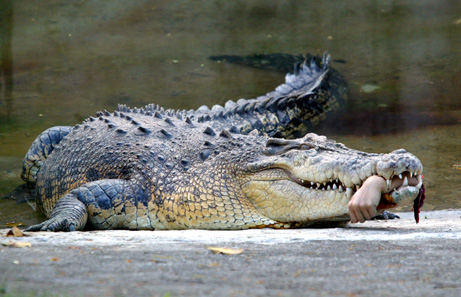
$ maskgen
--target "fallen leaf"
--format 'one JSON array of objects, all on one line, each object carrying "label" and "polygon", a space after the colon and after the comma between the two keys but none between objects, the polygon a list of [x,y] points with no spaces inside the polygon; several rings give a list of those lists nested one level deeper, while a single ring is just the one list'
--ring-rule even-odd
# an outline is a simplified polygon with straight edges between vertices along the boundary
[{"label": "fallen leaf", "polygon": [[24,236],[23,232],[18,228],[15,226],[11,229],[10,229],[6,235],[8,237],[20,237]]},{"label": "fallen leaf", "polygon": [[79,250],[83,249],[82,248],[77,246],[68,246],[68,249]]},{"label": "fallen leaf", "polygon": [[233,249],[229,248],[213,247],[209,247],[207,248],[213,252],[213,253],[217,254],[221,254],[232,255],[240,254],[245,250],[243,249]]},{"label": "fallen leaf", "polygon": [[55,258],[51,258],[50,261],[55,262],[59,261],[60,259],[57,257],[53,257]]},{"label": "fallen leaf", "polygon": [[2,245],[15,248],[18,248],[31,247],[31,243],[29,242],[20,242],[10,241],[7,243],[2,243]]},{"label": "fallen leaf", "polygon": [[461,170],[461,164],[454,164],[450,167],[452,167],[452,169],[459,170]]},{"label": "fallen leaf", "polygon": [[6,227],[10,228],[12,227],[25,226],[25,224],[21,222],[9,222],[11,223],[7,223],[6,226]]},{"label": "fallen leaf", "polygon": [[11,245],[8,246],[19,248],[30,247],[31,247],[31,243],[29,242],[16,242]]}]

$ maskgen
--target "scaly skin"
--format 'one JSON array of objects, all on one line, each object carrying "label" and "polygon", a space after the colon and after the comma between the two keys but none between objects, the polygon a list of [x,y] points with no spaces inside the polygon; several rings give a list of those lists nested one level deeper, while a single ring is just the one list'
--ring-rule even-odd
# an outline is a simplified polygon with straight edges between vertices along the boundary
[{"label": "scaly skin", "polygon": [[[377,175],[389,179],[403,172],[420,177],[422,166],[417,158],[401,149],[386,155],[365,153],[349,149],[322,136],[310,134],[301,139],[289,140],[268,138],[264,136],[232,134],[225,130],[215,131],[204,125],[197,123],[191,124],[172,118],[170,124],[164,121],[152,122],[150,116],[136,115],[138,126],[124,116],[108,115],[87,123],[73,131],[61,141],[43,165],[37,179],[38,200],[45,213],[52,218],[53,225],[42,225],[31,228],[58,230],[63,225],[70,230],[83,228],[86,224],[78,218],[69,224],[69,201],[76,201],[79,209],[87,209],[90,226],[97,229],[123,228],[136,229],[178,229],[193,228],[216,229],[237,229],[266,227],[281,228],[301,227],[324,221],[340,222],[349,220],[348,204],[355,191],[370,176]],[[417,194],[402,201],[395,201],[399,204],[410,204]],[[417,187],[405,186],[412,191],[417,192]],[[63,195],[66,203],[58,201]],[[168,129],[168,137],[161,130]]]},{"label": "scaly skin", "polygon": [[[285,57],[294,57],[289,60],[298,63],[293,74],[289,73],[286,76],[286,82],[279,86],[275,90],[255,99],[240,99],[236,102],[228,101],[224,106],[216,105],[210,109],[205,105],[194,111],[164,109],[157,105],[151,104],[143,108],[136,108],[132,109],[122,104],[114,114],[119,112],[150,115],[157,119],[167,116],[173,116],[186,119],[191,122],[204,123],[218,130],[225,129],[233,133],[247,134],[255,130],[261,135],[292,138],[306,133],[308,125],[314,125],[324,118],[327,113],[338,108],[340,103],[347,99],[347,84],[339,73],[330,67],[330,55],[324,54],[322,58],[307,55],[303,63],[303,56],[282,55]],[[52,127],[41,134],[34,142],[24,160],[22,177],[26,182],[35,183],[37,175],[42,164],[58,143],[71,131],[73,127]],[[98,117],[108,113],[99,112]],[[294,65],[290,63],[290,68]]]},{"label": "scaly skin", "polygon": [[[267,134],[283,131],[283,121],[276,122],[271,128],[258,130],[248,133],[248,125],[253,126],[262,114],[270,115],[274,100],[279,103],[287,99],[276,99],[272,97],[241,104],[226,114],[214,110],[194,112],[164,110],[155,106],[148,106],[144,109],[132,109],[122,106],[115,112],[98,113],[98,118],[91,117],[82,124],[69,129],[61,127],[49,129],[39,136],[26,156],[23,176],[30,182],[36,182],[37,203],[49,219],[41,224],[33,226],[27,230],[73,231],[85,228],[104,229],[180,229],[195,228],[208,229],[283,228],[301,227],[324,222],[340,223],[350,220],[348,205],[356,190],[364,184],[364,189],[370,188],[366,180],[378,177],[387,184],[372,196],[389,192],[392,205],[412,203],[421,185],[422,165],[416,157],[402,149],[386,154],[371,154],[350,149],[323,136],[308,134],[301,138],[290,140],[268,137]],[[315,105],[318,97],[309,93],[324,90],[317,85],[306,89],[300,86],[288,92],[291,99],[307,100],[305,106]],[[288,105],[275,108],[277,118],[285,118],[292,110]],[[406,184],[399,174],[416,180],[418,185]],[[392,181],[399,178],[403,184],[397,189],[391,189]],[[66,131],[64,136],[57,137],[57,131]],[[300,77],[306,76],[307,71],[300,71]]]}]

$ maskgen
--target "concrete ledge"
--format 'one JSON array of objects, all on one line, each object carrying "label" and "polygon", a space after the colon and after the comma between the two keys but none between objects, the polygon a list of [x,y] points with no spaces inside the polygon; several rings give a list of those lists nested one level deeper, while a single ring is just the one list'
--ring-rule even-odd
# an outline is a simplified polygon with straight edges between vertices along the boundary
[{"label": "concrete ledge", "polygon": [[[352,241],[367,240],[372,241],[393,240],[432,239],[461,239],[461,210],[445,210],[441,211],[421,212],[420,217],[420,223],[416,224],[413,217],[413,212],[399,213],[402,219],[382,221],[368,221],[362,224],[349,224],[343,228],[327,228],[276,230],[272,229],[256,229],[236,231],[181,230],[161,231],[139,231],[117,230],[92,231],[67,233],[63,232],[29,232],[27,237],[15,239],[22,241],[27,241],[37,245],[45,244],[50,245],[103,246],[120,245],[127,244],[134,245],[172,243],[181,243],[185,242],[210,244],[223,243],[235,243],[272,244],[302,242],[317,240],[343,240]],[[8,229],[0,230],[0,235],[5,235]]]},{"label": "concrete ledge", "polygon": [[[63,233],[42,232],[30,233],[25,237],[14,238],[0,237],[2,244],[11,241],[32,243],[30,248],[14,248],[0,245],[0,294],[5,293],[10,296],[253,296],[459,296],[461,263],[461,211],[457,210],[421,212],[420,224],[415,224],[412,213],[400,213],[401,220],[373,221],[362,224],[351,224],[344,228],[282,230],[207,231],[201,230],[169,231],[128,231],[124,230]],[[233,255],[214,254],[209,250],[209,246],[244,249],[241,254]],[[5,235],[8,230],[2,228],[0,235]]]}]

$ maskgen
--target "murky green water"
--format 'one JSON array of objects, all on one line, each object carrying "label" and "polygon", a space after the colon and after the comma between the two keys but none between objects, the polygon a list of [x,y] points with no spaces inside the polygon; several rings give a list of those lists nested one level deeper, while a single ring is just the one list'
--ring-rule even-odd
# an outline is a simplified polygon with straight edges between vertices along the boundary
[{"label": "murky green water", "polygon": [[[242,55],[257,53],[322,53],[327,49],[334,59],[345,61],[333,66],[343,73],[350,85],[350,100],[340,111],[332,115],[313,130],[361,150],[383,152],[403,147],[420,157],[424,165],[427,196],[426,210],[461,207],[461,66],[461,2],[457,1],[131,1],[4,1],[0,2],[0,52],[1,56],[0,87],[0,195],[6,194],[22,183],[19,177],[22,159],[34,138],[46,128],[57,125],[73,125],[102,109],[114,110],[119,102],[134,107],[156,102],[165,107],[186,109],[223,103],[229,99],[252,98],[271,90],[283,81],[284,74],[215,62],[206,59],[211,55],[229,54]],[[10,201],[0,200],[0,224],[7,221],[26,220],[23,214],[34,213],[27,204],[16,205]]]}]

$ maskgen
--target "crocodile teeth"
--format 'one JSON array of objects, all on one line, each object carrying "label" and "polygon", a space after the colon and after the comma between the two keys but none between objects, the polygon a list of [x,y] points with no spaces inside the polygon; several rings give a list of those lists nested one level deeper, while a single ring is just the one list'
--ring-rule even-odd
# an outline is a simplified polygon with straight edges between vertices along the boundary
[{"label": "crocodile teeth", "polygon": [[316,184],[319,189],[321,185],[320,183],[319,183]]},{"label": "crocodile teeth", "polygon": [[405,176],[402,186],[403,187],[408,186],[408,180],[406,176]]},{"label": "crocodile teeth", "polygon": [[335,185],[334,183],[332,189],[335,190],[337,189],[336,183]]},{"label": "crocodile teeth", "polygon": [[386,180],[387,187],[386,188],[388,191],[391,184],[391,180]]},{"label": "crocodile teeth", "polygon": [[352,196],[352,188],[346,188],[346,194],[348,198],[351,198]]},{"label": "crocodile teeth", "polygon": [[342,186],[340,184],[339,188],[339,192],[343,192],[344,190]]},{"label": "crocodile teeth", "polygon": [[331,190],[331,188],[328,184],[327,190]]}]

